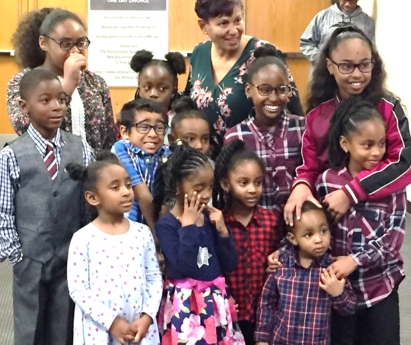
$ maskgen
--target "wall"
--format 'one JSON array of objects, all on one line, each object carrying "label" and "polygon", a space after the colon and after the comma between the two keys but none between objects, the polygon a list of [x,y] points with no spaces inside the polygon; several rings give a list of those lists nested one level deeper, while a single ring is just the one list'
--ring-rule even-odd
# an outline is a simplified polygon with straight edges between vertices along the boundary
[{"label": "wall", "polygon": [[[285,52],[299,53],[299,38],[314,15],[322,9],[329,6],[331,0],[243,0],[246,9],[245,13],[246,33],[266,40],[276,45]],[[87,0],[0,0],[0,101],[0,135],[14,132],[8,119],[5,104],[5,92],[8,80],[19,70],[13,57],[7,56],[1,56],[1,50],[8,49],[13,49],[10,40],[20,18],[29,11],[45,7],[60,7],[74,11],[87,21]],[[198,28],[196,15],[194,11],[195,0],[169,0],[169,19],[170,26],[169,47],[170,51],[191,51],[197,43],[207,39]],[[309,65],[307,60],[289,56],[288,64],[293,74],[303,100],[305,99]],[[114,111],[116,114],[122,105],[133,97],[136,88],[126,88],[116,87],[110,89]],[[179,79],[179,86],[180,90],[184,88],[187,76],[183,75]]]},{"label": "wall", "polygon": [[[407,36],[411,31],[411,23],[409,19],[409,14],[411,10],[411,4],[409,0],[361,0],[360,3],[364,11],[376,20],[376,44],[379,52],[384,62],[388,76],[387,81],[387,88],[399,96],[410,118],[411,112],[411,94],[410,90],[411,70],[409,66],[409,41]],[[407,198],[411,203],[411,184],[407,189]]]}]

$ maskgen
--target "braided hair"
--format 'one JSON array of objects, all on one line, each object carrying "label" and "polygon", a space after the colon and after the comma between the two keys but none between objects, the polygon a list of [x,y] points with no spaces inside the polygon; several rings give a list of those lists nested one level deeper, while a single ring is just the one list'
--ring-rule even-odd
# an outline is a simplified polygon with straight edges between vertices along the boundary
[{"label": "braided hair", "polygon": [[153,198],[154,217],[156,221],[159,217],[162,206],[166,205],[171,208],[175,201],[178,184],[198,169],[204,168],[208,165],[211,169],[211,166],[207,156],[201,152],[189,146],[180,140],[170,146],[172,153],[157,169],[152,193]]},{"label": "braided hair", "polygon": [[358,130],[358,125],[363,122],[374,119],[378,119],[386,126],[382,116],[374,107],[370,102],[368,102],[357,96],[358,97],[351,97],[341,102],[334,113],[331,119],[328,135],[329,144],[328,149],[328,160],[331,168],[340,168],[345,164],[345,160],[347,156],[346,152],[341,148],[340,141],[340,137],[343,136],[347,137],[349,134]]},{"label": "braided hair", "polygon": [[265,170],[264,164],[254,151],[247,149],[244,142],[238,139],[235,139],[224,146],[220,154],[217,158],[215,166],[215,177],[213,189],[213,204],[216,208],[223,209],[226,202],[226,196],[221,186],[221,181],[228,178],[229,172],[236,168],[240,163],[247,160],[256,162],[264,174]]}]

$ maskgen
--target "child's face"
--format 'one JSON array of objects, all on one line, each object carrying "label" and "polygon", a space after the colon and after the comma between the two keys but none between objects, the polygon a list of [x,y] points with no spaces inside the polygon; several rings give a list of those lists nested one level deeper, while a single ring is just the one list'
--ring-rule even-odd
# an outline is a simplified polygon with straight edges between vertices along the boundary
[{"label": "child's face", "polygon": [[182,206],[184,202],[184,195],[187,194],[189,201],[195,191],[200,197],[200,205],[208,203],[212,196],[212,192],[214,177],[214,172],[210,164],[208,162],[204,167],[199,168],[194,171],[182,181],[178,183],[177,190],[177,197]]},{"label": "child's face", "polygon": [[346,137],[342,136],[340,139],[340,144],[343,150],[349,153],[349,161],[348,168],[351,174],[355,177],[361,170],[371,170],[376,167],[383,158],[386,151],[386,130],[384,125],[380,119],[372,119],[359,123],[357,131],[351,133]]},{"label": "child's face", "polygon": [[[134,122],[131,128],[129,129],[124,126],[120,126],[122,137],[129,140],[134,145],[150,154],[155,154],[159,148],[163,145],[166,126],[163,116],[158,113],[154,113],[146,111],[138,111],[134,118]],[[156,128],[150,127],[148,126],[156,126]]]},{"label": "child's face", "polygon": [[183,140],[185,142],[190,146],[200,151],[205,154],[209,153],[210,147],[210,128],[208,123],[202,119],[198,118],[187,118],[178,123],[175,127],[173,132],[169,136],[169,141],[174,142],[179,139]]},{"label": "child's face", "polygon": [[338,86],[340,96],[345,99],[355,95],[360,95],[370,82],[372,74],[372,69],[368,72],[361,72],[357,66],[351,73],[345,74],[339,71],[345,67],[343,66],[338,67],[336,64],[346,63],[357,64],[370,62],[372,59],[372,54],[370,49],[366,42],[357,38],[352,39],[347,39],[339,43],[335,50],[331,54],[331,59],[327,59],[327,67],[329,71],[334,77]]},{"label": "child's face", "polygon": [[[276,90],[289,86],[288,76],[276,65],[268,65],[262,68],[252,77],[251,84],[247,82],[246,89],[246,95],[252,99],[254,106],[256,119],[259,124],[267,125],[270,126],[277,123],[283,110],[286,106],[289,99],[289,92],[277,94]],[[261,95],[265,89],[271,88],[276,88],[268,95]],[[260,87],[260,93],[257,88]]]},{"label": "child's face", "polygon": [[66,95],[59,80],[58,79],[41,81],[36,87],[32,89],[27,100],[20,100],[20,106],[23,112],[29,115],[33,127],[45,138],[50,140],[54,137],[57,130],[61,125],[63,119],[66,113],[67,108],[66,101]]},{"label": "child's face", "polygon": [[102,210],[110,214],[121,214],[130,211],[134,200],[134,196],[129,175],[123,167],[117,164],[111,164],[102,169],[99,173],[95,192],[87,191],[86,196],[87,201],[93,206],[97,207],[100,213]]},{"label": "child's face", "polygon": [[168,110],[170,106],[171,99],[177,91],[175,83],[174,78],[167,69],[161,66],[157,65],[151,65],[144,69],[139,75],[139,80],[138,84],[137,92],[141,98],[147,99],[151,99],[161,104]]},{"label": "child's face", "polygon": [[87,37],[87,33],[82,25],[71,19],[68,19],[56,25],[55,27],[49,34],[53,39],[47,38],[40,38],[40,45],[43,51],[45,51],[48,58],[52,65],[61,70],[63,70],[65,61],[68,59],[71,53],[76,53],[84,55],[85,51],[81,51],[75,46],[69,51],[62,50],[58,43],[53,40],[54,39],[58,41],[60,42],[67,41],[78,42],[78,41]]},{"label": "child's face", "polygon": [[287,236],[292,244],[299,247],[299,251],[300,257],[308,259],[314,259],[322,256],[326,252],[330,245],[330,232],[328,223],[325,214],[320,210],[313,210],[302,213],[300,220],[295,221],[293,233],[288,233]]},{"label": "child's face", "polygon": [[253,160],[245,160],[238,163],[233,170],[229,171],[228,178],[221,181],[221,185],[224,190],[231,195],[232,199],[237,202],[248,208],[254,208],[257,204],[262,194],[264,173],[261,169],[258,163]]}]

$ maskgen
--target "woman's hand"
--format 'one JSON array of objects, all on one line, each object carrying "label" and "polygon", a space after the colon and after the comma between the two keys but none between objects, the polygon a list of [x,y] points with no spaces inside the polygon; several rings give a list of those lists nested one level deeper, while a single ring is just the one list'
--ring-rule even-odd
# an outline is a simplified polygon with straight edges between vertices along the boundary
[{"label": "woman's hand", "polygon": [[301,215],[301,207],[305,201],[311,201],[316,205],[321,208],[321,204],[315,199],[309,187],[304,183],[300,183],[295,186],[290,195],[284,208],[284,219],[287,225],[294,226],[294,211],[296,214],[296,219],[299,220]]},{"label": "woman's hand", "polygon": [[211,206],[207,206],[207,209],[209,213],[209,218],[211,222],[215,225],[217,230],[222,237],[228,237],[229,233],[224,221],[223,215],[221,211],[216,208]]},{"label": "woman's hand", "polygon": [[337,257],[335,261],[327,268],[328,272],[332,270],[337,278],[340,279],[344,278],[348,276],[356,269],[357,265],[356,260],[355,262],[354,258],[350,255],[346,256],[341,256]]},{"label": "woman's hand", "polygon": [[188,196],[189,195],[185,194],[184,199],[184,210],[182,215],[179,219],[181,223],[182,227],[194,224],[198,221],[202,213],[204,206],[204,205],[200,203],[201,197],[196,191],[192,195],[190,203],[188,200]]},{"label": "woman's hand", "polygon": [[143,314],[139,319],[135,320],[132,324],[132,330],[137,334],[132,342],[133,343],[137,343],[144,339],[147,333],[150,326],[153,322],[152,318],[146,314]]},{"label": "woman's hand", "polygon": [[63,79],[62,83],[63,89],[67,94],[72,95],[75,90],[79,84],[81,77],[81,73],[86,67],[86,57],[79,53],[75,52],[70,54],[70,55],[67,59],[64,64],[63,71]]},{"label": "woman's hand", "polygon": [[276,251],[270,254],[267,258],[268,267],[267,267],[266,271],[267,273],[271,273],[282,266],[281,262],[279,261],[280,251],[281,250],[276,250]]},{"label": "woman's hand", "polygon": [[348,211],[351,205],[349,199],[346,195],[343,190],[336,190],[326,195],[324,199],[324,204],[328,205],[327,206],[327,211],[330,215],[334,223],[338,223],[339,219]]}]

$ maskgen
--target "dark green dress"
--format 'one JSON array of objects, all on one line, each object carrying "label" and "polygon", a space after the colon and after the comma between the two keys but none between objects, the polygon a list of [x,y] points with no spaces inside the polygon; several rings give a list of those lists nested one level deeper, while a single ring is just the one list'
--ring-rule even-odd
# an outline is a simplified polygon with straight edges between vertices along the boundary
[{"label": "dark green dress", "polygon": [[[254,50],[263,44],[269,43],[253,37],[247,44],[242,54],[238,60],[221,81],[216,85],[214,81],[211,63],[211,40],[197,45],[194,50],[191,57],[191,69],[185,92],[185,94],[190,95],[192,99],[196,101],[198,108],[204,111],[219,136],[224,136],[225,130],[234,126],[246,119],[253,106],[251,99],[247,99],[245,92],[245,86],[246,82],[245,77],[248,71],[248,66],[255,60],[254,55]],[[287,107],[291,113],[302,115],[302,109],[300,100],[291,73],[289,73],[291,85],[295,88],[293,94]],[[281,51],[277,49],[279,58],[285,62],[285,57]]]}]

